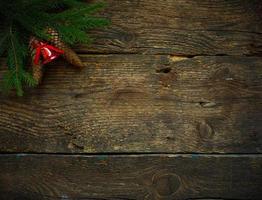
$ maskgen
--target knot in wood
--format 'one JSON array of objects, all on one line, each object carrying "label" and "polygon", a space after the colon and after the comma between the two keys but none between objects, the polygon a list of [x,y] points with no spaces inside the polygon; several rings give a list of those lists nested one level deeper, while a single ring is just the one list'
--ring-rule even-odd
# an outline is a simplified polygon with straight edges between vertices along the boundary
[{"label": "knot in wood", "polygon": [[153,179],[153,185],[156,192],[159,196],[164,197],[169,197],[176,193],[179,188],[181,184],[180,177],[175,174],[171,173],[169,174],[162,174],[158,176],[154,176]]},{"label": "knot in wood", "polygon": [[209,124],[204,121],[199,123],[197,128],[199,133],[200,138],[203,139],[211,139],[213,137],[214,133],[213,129]]}]

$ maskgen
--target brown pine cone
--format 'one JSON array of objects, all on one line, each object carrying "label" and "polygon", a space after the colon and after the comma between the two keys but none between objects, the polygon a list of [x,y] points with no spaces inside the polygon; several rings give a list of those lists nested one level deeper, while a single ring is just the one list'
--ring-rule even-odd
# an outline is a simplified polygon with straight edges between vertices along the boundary
[{"label": "brown pine cone", "polygon": [[55,30],[51,28],[47,28],[47,33],[51,35],[51,39],[48,41],[52,44],[58,48],[64,51],[64,54],[62,56],[71,64],[80,68],[83,68],[84,66],[84,65],[78,56],[70,47],[63,43],[61,39],[60,38],[59,33]]},{"label": "brown pine cone", "polygon": [[43,65],[40,63],[36,65],[34,62],[35,52],[36,54],[35,48],[34,50],[33,45],[35,42],[39,42],[35,37],[31,37],[30,40],[29,46],[31,55],[30,61],[33,78],[37,81],[37,84],[40,84],[42,80],[43,76]]},{"label": "brown pine cone", "polygon": [[40,84],[42,80],[43,76],[43,65],[39,64],[40,65],[35,65],[33,61],[32,62],[32,73],[33,77],[37,82],[37,84]]}]

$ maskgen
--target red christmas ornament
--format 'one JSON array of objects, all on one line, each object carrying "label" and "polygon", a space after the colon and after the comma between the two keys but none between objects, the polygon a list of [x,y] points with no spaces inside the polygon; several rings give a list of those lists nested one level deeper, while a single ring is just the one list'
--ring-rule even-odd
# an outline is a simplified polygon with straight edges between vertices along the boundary
[{"label": "red christmas ornament", "polygon": [[41,64],[46,64],[57,58],[62,54],[64,54],[64,51],[60,49],[48,44],[37,40],[38,39],[33,39],[32,41],[32,45],[35,50],[34,64],[36,65],[40,64],[40,57],[41,59],[42,57],[42,62]]}]

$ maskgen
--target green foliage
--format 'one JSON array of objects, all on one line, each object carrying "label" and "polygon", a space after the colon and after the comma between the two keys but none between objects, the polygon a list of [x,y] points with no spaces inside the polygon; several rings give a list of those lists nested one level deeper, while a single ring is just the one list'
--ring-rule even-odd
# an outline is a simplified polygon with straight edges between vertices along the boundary
[{"label": "green foliage", "polygon": [[92,16],[95,12],[104,7],[104,3],[88,4],[79,0],[0,0],[0,56],[7,55],[7,61],[8,71],[3,77],[2,83],[5,92],[15,88],[19,96],[23,96],[23,87],[26,86],[32,87],[36,85],[36,82],[32,76],[27,70],[26,64],[27,66],[28,52],[28,44],[30,36],[33,35],[41,39],[46,40],[50,37],[45,31],[48,26],[58,31],[61,37],[64,42],[71,45],[77,43],[89,43],[91,40],[85,32],[93,28],[105,26],[109,23],[106,19]]}]

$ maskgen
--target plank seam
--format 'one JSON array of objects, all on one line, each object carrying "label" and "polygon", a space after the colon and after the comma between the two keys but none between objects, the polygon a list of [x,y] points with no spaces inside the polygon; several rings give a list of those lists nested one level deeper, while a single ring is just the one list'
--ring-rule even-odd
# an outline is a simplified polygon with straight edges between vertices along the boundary
[{"label": "plank seam", "polygon": [[72,157],[92,157],[101,156],[122,157],[128,156],[133,157],[141,157],[150,156],[155,157],[159,156],[176,157],[231,157],[261,157],[262,159],[262,153],[159,153],[161,152],[153,153],[148,153],[144,152],[138,153],[52,153],[54,152],[46,153],[17,153],[11,152],[13,153],[0,153],[0,157],[9,156],[25,157],[28,156],[51,156]]},{"label": "plank seam", "polygon": [[257,58],[261,58],[262,56],[262,52],[260,56],[260,54],[226,54],[220,53],[222,54],[183,54],[157,53],[145,53],[127,52],[115,52],[107,53],[92,51],[87,51],[77,50],[75,47],[75,51],[79,56],[92,55],[108,55],[106,56],[115,55],[123,56],[126,55],[134,55],[159,56],[175,56],[183,58],[187,58],[204,57],[246,57]]}]

